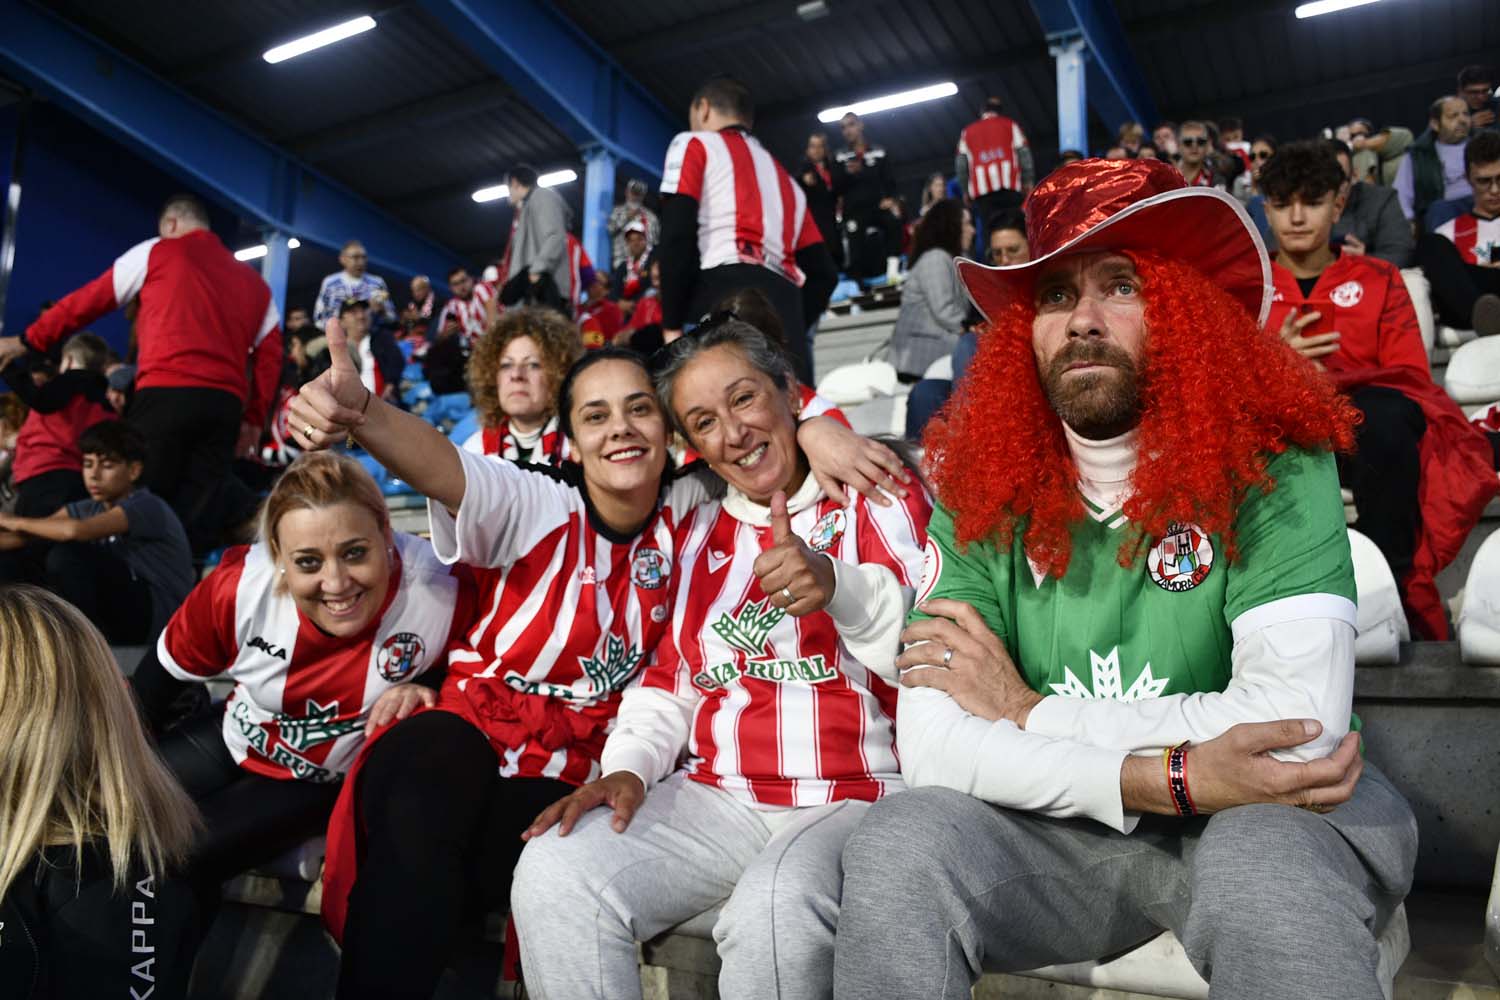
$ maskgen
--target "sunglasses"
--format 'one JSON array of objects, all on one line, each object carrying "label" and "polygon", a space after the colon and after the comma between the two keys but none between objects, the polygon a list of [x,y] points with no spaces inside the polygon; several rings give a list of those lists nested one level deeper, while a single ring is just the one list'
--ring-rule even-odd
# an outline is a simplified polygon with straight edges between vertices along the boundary
[{"label": "sunglasses", "polygon": [[1179,143],[1184,146],[1206,146],[1209,140],[1205,137],[1188,136],[1184,136],[1179,139]]},{"label": "sunglasses", "polygon": [[1269,160],[1274,154],[1269,151],[1258,151],[1252,154],[1252,158],[1259,161],[1262,160]]}]

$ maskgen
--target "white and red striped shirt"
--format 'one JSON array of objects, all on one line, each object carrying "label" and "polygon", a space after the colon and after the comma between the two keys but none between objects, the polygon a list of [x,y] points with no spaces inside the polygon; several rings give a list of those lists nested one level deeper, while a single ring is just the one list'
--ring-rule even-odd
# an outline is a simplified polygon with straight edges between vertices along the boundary
[{"label": "white and red striped shirt", "polygon": [[1500,264],[1500,217],[1492,219],[1482,219],[1470,213],[1465,213],[1438,226],[1435,231],[1454,244],[1464,262],[1471,265]]},{"label": "white and red striped shirt", "polygon": [[460,333],[474,339],[481,338],[486,331],[487,325],[486,304],[494,297],[489,287],[481,282],[476,282],[471,297],[466,301],[455,296],[445,304],[434,329],[434,335],[443,328],[447,321],[451,319],[457,323]]},{"label": "white and red striped shirt", "polygon": [[590,509],[574,464],[553,472],[460,452],[467,484],[456,519],[440,504],[428,502],[433,545],[440,559],[489,569],[476,569],[479,591],[477,616],[451,653],[439,707],[463,716],[488,735],[502,762],[502,776],[549,777],[580,785],[599,775],[598,757],[619,703],[621,689],[639,672],[665,632],[677,573],[674,531],[681,514],[708,496],[696,477],[678,478],[667,488],[658,510],[637,535],[613,533]]},{"label": "white and red striped shirt", "polygon": [[672,142],[666,155],[661,193],[691,196],[698,202],[698,244],[701,270],[736,263],[759,264],[785,277],[799,287],[806,281],[794,254],[823,240],[809,211],[804,191],[753,135],[733,125],[719,132],[701,131],[679,133]]},{"label": "white and red striped shirt", "polygon": [[474,432],[463,444],[463,449],[473,454],[497,457],[510,461],[555,467],[564,461],[574,461],[566,436],[561,433],[558,418],[555,414],[544,425],[534,439],[521,435],[514,431],[506,419],[494,427],[486,427]]},{"label": "white and red striped shirt", "polygon": [[873,800],[901,787],[894,728],[898,684],[892,665],[879,674],[865,663],[891,665],[921,571],[930,501],[920,489],[889,508],[859,498],[848,510],[824,496],[811,475],[788,503],[793,531],[813,548],[833,558],[838,586],[827,610],[794,619],[770,605],[752,569],[759,554],[773,544],[768,511],[732,490],[726,500],[705,502],[685,520],[679,534],[679,577],[671,629],[639,684],[627,692],[603,758],[604,771],[627,770],[639,775],[648,787],[672,771],[685,745],[689,778],[721,788],[753,808],[816,806],[843,799]]},{"label": "white and red striped shirt", "polygon": [[1010,118],[993,112],[988,112],[961,131],[957,153],[966,158],[968,165],[966,188],[969,199],[974,199],[1002,190],[1021,191],[1023,184],[1022,168],[1018,151],[1027,146],[1027,140],[1020,126]]},{"label": "white and red striped shirt", "polygon": [[191,592],[158,639],[157,656],[166,671],[184,681],[202,681],[226,676],[236,682],[224,712],[223,737],[230,754],[244,770],[274,778],[328,782],[340,780],[361,747],[367,713],[384,690],[413,678],[441,662],[449,642],[473,615],[474,587],[467,570],[441,565],[424,539],[396,532],[399,561],[383,607],[362,633],[342,639],[325,634],[299,612],[292,596],[276,587],[277,568],[266,545],[230,548],[216,569]]}]

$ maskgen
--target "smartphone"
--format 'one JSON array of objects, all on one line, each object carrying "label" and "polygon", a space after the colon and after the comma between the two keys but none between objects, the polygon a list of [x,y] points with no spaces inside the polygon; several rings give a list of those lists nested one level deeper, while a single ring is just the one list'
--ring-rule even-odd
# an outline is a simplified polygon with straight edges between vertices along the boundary
[{"label": "smartphone", "polygon": [[1315,312],[1319,314],[1319,319],[1301,330],[1301,336],[1310,336],[1334,331],[1334,306],[1330,299],[1322,298],[1320,299],[1309,299],[1297,307],[1299,317]]}]

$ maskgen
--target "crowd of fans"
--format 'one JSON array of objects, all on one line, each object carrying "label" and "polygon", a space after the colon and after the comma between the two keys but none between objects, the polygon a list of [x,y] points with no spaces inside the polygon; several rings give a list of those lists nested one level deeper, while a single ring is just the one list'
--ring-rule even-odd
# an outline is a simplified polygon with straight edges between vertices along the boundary
[{"label": "crowd of fans", "polygon": [[[74,768],[47,777],[53,809],[10,794],[0,830],[32,829],[0,847],[0,895],[37,925],[33,866],[62,867],[104,887],[86,920],[117,920],[123,886],[157,885],[162,966],[157,995],[175,995],[222,881],[327,830],[326,919],[343,945],[340,996],[429,996],[475,910],[513,901],[535,996],[630,995],[636,941],[727,899],[716,934],[732,994],[786,975],[793,996],[829,995],[842,854],[872,803],[901,786],[895,655],[916,588],[958,560],[928,542],[928,517],[952,536],[992,544],[935,510],[920,469],[948,507],[939,462],[955,461],[964,404],[1000,384],[988,329],[1069,315],[1025,405],[1050,405],[1068,432],[1029,444],[1016,460],[1047,461],[1048,448],[1069,447],[1094,521],[1161,514],[1133,504],[1096,446],[1134,449],[1134,424],[1103,416],[1083,435],[1087,392],[1068,395],[1065,363],[1134,371],[1117,347],[1078,347],[1106,321],[1076,317],[1144,298],[1146,325],[1166,315],[1151,289],[1202,292],[1156,242],[1099,245],[1114,251],[1063,280],[1050,273],[1032,270],[1072,245],[1058,235],[1066,199],[1092,196],[1041,177],[1023,128],[997,98],[956,139],[953,177],[933,175],[909,214],[889,152],[867,137],[863,120],[847,114],[841,141],[814,133],[796,170],[788,170],[754,137],[754,103],[741,83],[717,77],[701,87],[665,157],[660,191],[626,183],[610,219],[611,260],[589,261],[563,199],[524,164],[507,177],[515,217],[500,257],[445,276],[447,299],[416,276],[402,304],[355,238],[311,308],[279,317],[268,288],[208,228],[208,211],[192,194],[164,206],[155,236],[46,309],[20,337],[0,339],[0,637],[35,631],[22,654],[0,653],[0,739],[11,734],[21,672],[67,659],[103,724],[75,752],[124,747],[109,771]],[[1269,286],[1257,271],[1247,293],[1212,291],[1202,315],[1264,330],[1258,350],[1296,374],[1298,399],[1336,425],[1287,437],[1310,454],[1340,450],[1317,475],[1338,479],[1389,564],[1416,635],[1445,639],[1449,624],[1434,582],[1500,487],[1500,416],[1470,422],[1432,378],[1407,281],[1425,277],[1441,322],[1500,336],[1500,124],[1494,70],[1466,67],[1421,128],[1380,127],[1361,117],[1318,136],[1247,139],[1234,118],[1125,125],[1096,159],[1065,150],[1059,170],[1138,183],[1151,206],[1173,190],[1222,191],[1214,218],[1227,243],[1254,257],[1269,247]],[[841,281],[901,289],[888,360],[910,387],[909,444],[927,437],[929,465],[854,434],[841,414],[813,392],[812,339]],[[132,679],[140,721],[101,692],[102,636],[148,649]],[[1161,530],[1200,561],[1180,588],[1152,548],[1151,576],[1163,593],[1197,587],[1215,555],[1206,532],[1174,519]],[[430,499],[431,541],[394,530],[374,471]],[[1332,808],[1360,781],[1351,752],[1333,737],[1315,794],[1292,804]],[[113,308],[133,314],[128,364],[83,327]],[[981,298],[1013,275],[1051,274],[1033,300],[996,307]],[[1040,485],[1016,485],[995,508],[1046,517]],[[1166,752],[1166,793],[1187,746],[1163,731],[1127,744]],[[1181,727],[1205,773],[1223,731]],[[228,706],[205,708],[186,685],[228,679]],[[989,800],[1054,816],[1103,817],[1090,807]],[[603,936],[574,964],[547,956],[563,942]],[[53,961],[34,983],[98,982]],[[797,872],[787,911],[775,910],[777,878]],[[1266,461],[1233,466],[1251,484],[1266,484]],[[585,901],[612,896],[608,923],[597,925]],[[652,832],[628,843],[619,836],[640,813]],[[37,702],[65,725],[69,698]],[[1267,543],[1248,531],[1217,556]],[[1082,662],[1035,695],[1064,692]],[[1060,563],[1028,562],[1037,587]],[[957,689],[947,692],[970,716],[984,715]],[[176,811],[154,834],[140,817]],[[119,767],[140,768],[139,782],[117,781]],[[631,882],[629,871],[652,870],[655,881]]]}]

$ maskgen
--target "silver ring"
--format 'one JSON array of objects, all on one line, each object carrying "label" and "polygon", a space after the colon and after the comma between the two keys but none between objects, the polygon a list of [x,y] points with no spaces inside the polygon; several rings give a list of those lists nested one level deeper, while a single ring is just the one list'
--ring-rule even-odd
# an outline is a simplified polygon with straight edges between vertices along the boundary
[{"label": "silver ring", "polygon": [[788,606],[796,602],[796,598],[791,592],[788,587],[784,587],[781,592],[781,594],[786,601]]},{"label": "silver ring", "polygon": [[946,647],[942,660],[942,664],[945,669],[950,667],[954,651],[952,647]]},{"label": "silver ring", "polygon": [[304,425],[303,432],[305,438],[311,441],[315,428],[310,423]]}]

